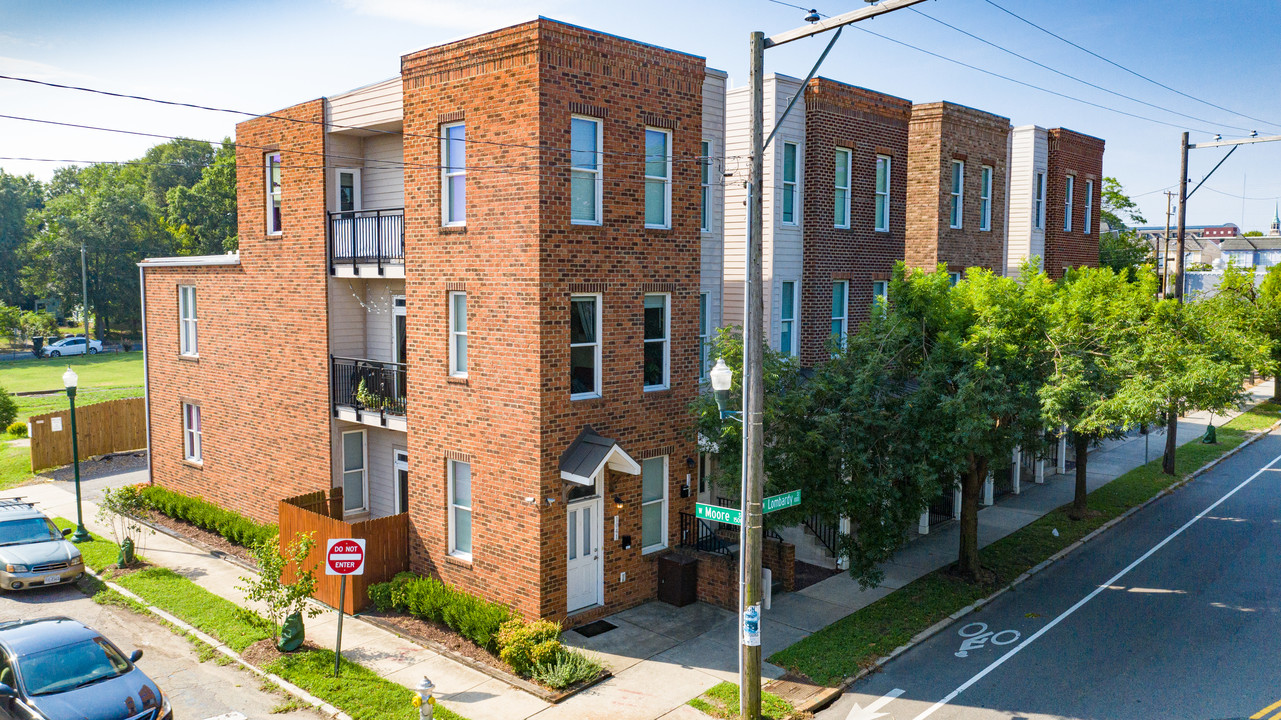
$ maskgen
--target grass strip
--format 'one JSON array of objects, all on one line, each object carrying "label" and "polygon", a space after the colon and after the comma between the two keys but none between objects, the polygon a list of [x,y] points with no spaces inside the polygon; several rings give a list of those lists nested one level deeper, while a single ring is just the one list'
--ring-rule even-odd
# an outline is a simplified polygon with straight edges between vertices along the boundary
[{"label": "grass strip", "polygon": [[[345,712],[355,720],[416,720],[419,715],[412,702],[415,693],[403,686],[383,678],[367,668],[343,659],[341,677],[333,678],[334,652],[317,648],[285,655],[262,668]],[[272,635],[266,620],[209,591],[167,568],[154,567],[109,578],[150,603],[219,640],[237,652]],[[95,535],[91,541],[78,545],[88,567],[100,573],[116,561],[119,549],[116,544]],[[446,720],[466,720],[460,716],[438,705],[434,716]],[[75,523],[56,517],[55,522],[60,528],[75,527]]]},{"label": "grass strip", "polygon": [[1218,429],[1218,444],[1208,446],[1194,440],[1180,447],[1176,457],[1176,473],[1172,476],[1162,474],[1160,458],[1130,471],[1090,493],[1087,506],[1097,514],[1078,522],[1067,517],[1067,504],[981,550],[982,565],[996,573],[993,584],[970,583],[946,574],[946,568],[931,572],[900,589],[770,656],[769,661],[824,685],[834,686],[906,643],[917,634],[959,610],[995,592],[1022,574],[1130,509],[1140,505],[1186,476],[1243,443],[1249,432],[1265,429],[1281,418],[1281,406],[1268,401],[1250,410]]},{"label": "grass strip", "polygon": [[[728,720],[739,717],[739,686],[731,682],[721,682],[700,696],[689,701],[688,705],[710,716]],[[763,691],[761,699],[761,717],[765,720],[783,720],[792,716],[793,710],[792,705],[771,693]]]},{"label": "grass strip", "polygon": [[11,445],[7,443],[0,443],[0,490],[5,490],[22,484],[32,477],[31,469],[30,448]]},{"label": "grass strip", "polygon": [[[14,397],[19,411],[15,420],[26,423],[31,416],[69,409],[69,400],[64,391],[50,394]],[[139,384],[133,386],[103,389],[78,390],[76,399],[78,408],[112,400],[144,396],[143,386]]]},{"label": "grass strip", "polygon": [[10,393],[55,391],[63,388],[62,375],[69,364],[79,376],[78,387],[82,390],[92,388],[142,387],[143,383],[143,357],[141,352],[124,353],[105,353],[54,358],[5,361],[0,368],[0,384]]}]

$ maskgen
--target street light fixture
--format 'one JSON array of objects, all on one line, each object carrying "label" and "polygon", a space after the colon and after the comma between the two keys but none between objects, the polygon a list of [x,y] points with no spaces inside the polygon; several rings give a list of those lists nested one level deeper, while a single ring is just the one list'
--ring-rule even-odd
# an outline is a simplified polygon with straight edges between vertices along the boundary
[{"label": "street light fixture", "polygon": [[715,395],[715,399],[722,419],[729,418],[737,418],[741,420],[741,412],[725,409],[729,403],[729,397],[733,376],[732,370],[727,366],[722,358],[718,358],[715,365],[708,373],[711,385]]},{"label": "street light fixture", "polygon": [[73,459],[76,496],[77,518],[77,527],[75,533],[70,537],[72,543],[82,543],[91,540],[91,536],[87,531],[83,522],[81,484],[79,464],[75,401],[78,380],[78,376],[69,365],[62,377],[70,403],[70,413]]}]

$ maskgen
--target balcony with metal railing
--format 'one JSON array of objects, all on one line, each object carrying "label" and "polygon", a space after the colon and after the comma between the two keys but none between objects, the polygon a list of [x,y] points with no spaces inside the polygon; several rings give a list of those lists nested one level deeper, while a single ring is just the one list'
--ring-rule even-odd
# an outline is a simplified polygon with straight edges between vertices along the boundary
[{"label": "balcony with metal railing", "polygon": [[335,357],[331,356],[331,398],[333,415],[339,419],[402,431],[407,431],[406,391],[407,367],[404,363],[385,362],[366,359]]},{"label": "balcony with metal railing", "polygon": [[330,275],[341,277],[367,277],[404,278],[404,208],[389,208],[377,210],[330,212],[328,220]]}]

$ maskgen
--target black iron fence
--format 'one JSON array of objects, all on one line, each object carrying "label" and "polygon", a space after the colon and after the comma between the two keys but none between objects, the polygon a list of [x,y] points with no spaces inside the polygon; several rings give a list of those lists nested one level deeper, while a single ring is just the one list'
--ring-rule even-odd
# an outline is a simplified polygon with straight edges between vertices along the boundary
[{"label": "black iron fence", "polygon": [[331,397],[335,414],[339,407],[350,407],[358,412],[363,410],[379,412],[385,426],[387,416],[406,416],[406,365],[401,363],[383,362],[364,359],[331,357]]},{"label": "black iron fence", "polygon": [[931,528],[954,519],[955,505],[955,492],[950,488],[943,491],[928,507],[928,521]]},{"label": "black iron fence", "polygon": [[354,267],[361,263],[377,263],[379,274],[383,273],[383,266],[390,263],[404,264],[404,213],[403,208],[377,210],[338,212],[329,212],[329,243],[331,274],[339,264],[350,264]]},{"label": "black iron fence", "polygon": [[732,550],[731,544],[725,539],[707,522],[691,513],[681,512],[679,516],[680,526],[680,546],[721,555],[728,555]]},{"label": "black iron fence", "polygon": [[839,534],[840,536],[839,521],[835,522],[818,514],[813,514],[803,519],[804,526],[817,537],[819,541],[834,557],[838,556]]},{"label": "black iron fence", "polygon": [[993,486],[993,495],[994,499],[1013,493],[1013,463],[1012,458],[1009,462],[1001,463],[992,470]]}]

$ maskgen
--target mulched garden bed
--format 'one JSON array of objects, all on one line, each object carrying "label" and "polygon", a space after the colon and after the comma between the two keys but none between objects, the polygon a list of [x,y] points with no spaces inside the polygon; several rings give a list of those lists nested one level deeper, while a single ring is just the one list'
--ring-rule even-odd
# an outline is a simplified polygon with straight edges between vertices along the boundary
[{"label": "mulched garden bed", "polygon": [[512,671],[503,661],[451,630],[410,615],[369,609],[358,614],[363,619],[377,618],[382,624],[391,626],[400,634],[414,641],[421,641],[442,646],[455,653],[508,675],[512,675]]}]

